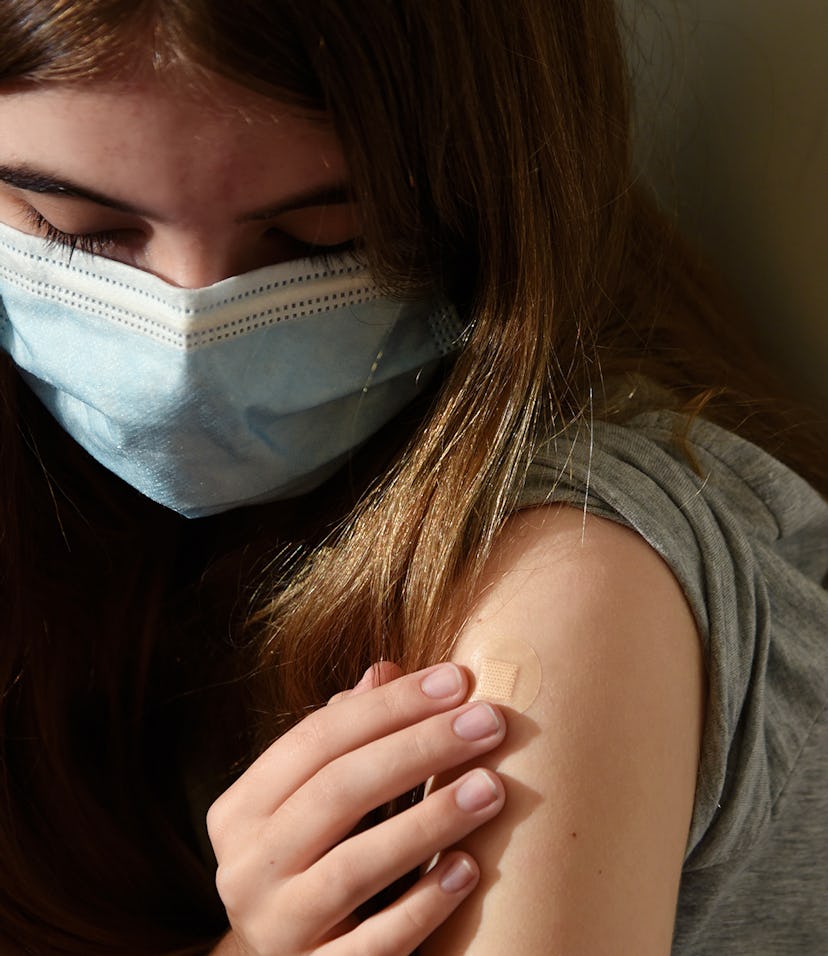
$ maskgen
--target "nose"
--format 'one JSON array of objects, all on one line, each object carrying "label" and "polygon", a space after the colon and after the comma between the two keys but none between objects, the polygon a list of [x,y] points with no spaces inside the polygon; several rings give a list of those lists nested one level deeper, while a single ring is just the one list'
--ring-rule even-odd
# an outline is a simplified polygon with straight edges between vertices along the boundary
[{"label": "nose", "polygon": [[189,236],[172,233],[158,234],[149,241],[145,250],[143,267],[172,285],[190,289],[206,287],[222,280],[295,257],[288,243],[280,243],[267,233],[257,236],[238,237],[222,235]]}]

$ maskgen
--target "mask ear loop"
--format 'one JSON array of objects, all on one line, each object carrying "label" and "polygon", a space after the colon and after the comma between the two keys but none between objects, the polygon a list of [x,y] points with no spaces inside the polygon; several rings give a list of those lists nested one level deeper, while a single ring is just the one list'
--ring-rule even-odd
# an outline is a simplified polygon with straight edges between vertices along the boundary
[{"label": "mask ear loop", "polygon": [[[458,316],[454,306],[444,300],[439,300],[424,319],[428,324],[436,351],[435,360],[443,359],[465,346],[471,334],[471,327],[469,323],[463,324]],[[353,420],[354,429],[360,413],[359,406],[372,386],[385,353],[386,348],[397,326],[398,317],[387,330],[373,360],[367,376],[361,389],[360,398]],[[419,388],[426,362],[415,373],[415,386]]]},{"label": "mask ear loop", "polygon": [[[372,386],[385,352],[388,343],[393,332],[396,327],[396,319],[385,333],[377,351],[373,359],[369,370],[365,380],[360,390],[360,398],[352,420],[352,428],[356,430],[356,424],[359,418],[362,404],[366,398],[368,392]],[[353,434],[350,440],[353,443]]]},{"label": "mask ear loop", "polygon": [[396,321],[386,333],[383,343],[380,346],[374,358],[366,380],[361,389],[361,395],[366,395],[371,386],[379,368],[379,365],[384,355],[386,345],[396,325]]}]

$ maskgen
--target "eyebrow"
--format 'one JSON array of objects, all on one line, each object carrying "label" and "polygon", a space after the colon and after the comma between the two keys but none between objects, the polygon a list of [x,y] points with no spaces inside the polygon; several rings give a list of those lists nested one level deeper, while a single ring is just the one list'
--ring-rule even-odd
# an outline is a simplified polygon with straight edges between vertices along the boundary
[{"label": "eyebrow", "polygon": [[[16,166],[0,165],[0,181],[14,188],[39,194],[85,200],[117,211],[150,219],[159,219],[153,213],[133,204],[103,194],[97,191],[25,165]],[[338,182],[311,188],[238,217],[239,222],[268,220],[296,210],[325,205],[347,204],[355,201],[348,183]]]}]

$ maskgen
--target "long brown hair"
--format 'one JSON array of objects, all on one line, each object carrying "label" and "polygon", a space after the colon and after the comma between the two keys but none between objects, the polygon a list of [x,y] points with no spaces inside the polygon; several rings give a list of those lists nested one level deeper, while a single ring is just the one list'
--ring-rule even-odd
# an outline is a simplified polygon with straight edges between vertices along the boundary
[{"label": "long brown hair", "polygon": [[689,414],[703,412],[785,456],[824,488],[814,429],[795,430],[744,353],[741,330],[692,257],[657,214],[630,170],[626,81],[612,2],[604,0],[252,0],[5,0],[0,11],[0,83],[92,82],[146,68],[191,83],[208,82],[211,73],[332,117],[344,146],[364,221],[363,254],[387,291],[408,296],[435,285],[451,296],[468,321],[468,342],[437,388],[359,455],[349,472],[304,501],[189,523],[142,499],[85,457],[40,408],[7,361],[0,365],[0,682],[0,861],[0,932],[36,953],[199,953],[224,926],[198,816],[263,745],[383,656],[413,667],[445,655],[459,626],[462,608],[498,529],[514,504],[532,448],[542,435],[602,411],[602,383],[622,374],[642,375],[664,387]]}]

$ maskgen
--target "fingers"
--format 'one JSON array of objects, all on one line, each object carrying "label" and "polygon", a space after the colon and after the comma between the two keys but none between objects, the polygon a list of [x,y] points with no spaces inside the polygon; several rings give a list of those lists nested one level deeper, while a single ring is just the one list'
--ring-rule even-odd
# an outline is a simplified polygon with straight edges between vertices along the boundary
[{"label": "fingers", "polygon": [[[208,811],[208,828],[218,861],[217,886],[234,930],[252,954],[317,952],[371,954],[374,946],[395,956],[408,952],[438,926],[477,882],[477,866],[467,859],[450,872],[445,862],[375,920],[355,929],[349,917],[359,905],[494,817],[504,805],[503,787],[496,775],[484,769],[470,772],[399,815],[349,837],[358,821],[371,811],[435,775],[472,761],[496,747],[505,737],[505,721],[499,710],[484,702],[463,703],[469,689],[465,671],[449,663],[399,678],[394,665],[384,664],[370,670],[350,693],[310,716],[273,745]],[[387,924],[388,938],[379,929]]]},{"label": "fingers", "polygon": [[412,888],[390,906],[362,923],[345,936],[322,946],[315,951],[318,956],[409,956],[438,926],[443,923],[476,886],[479,879],[479,871],[474,860],[464,854],[452,853],[442,860]]},{"label": "fingers", "polygon": [[[332,846],[347,836],[360,819],[374,808],[417,786],[429,777],[477,758],[497,746],[505,736],[505,722],[501,714],[489,704],[477,701],[447,714],[436,715],[344,755],[322,769],[295,794],[288,798],[262,831],[262,837],[271,846],[278,847],[284,864],[297,871],[309,867]],[[435,852],[448,844],[444,842],[435,846]]]},{"label": "fingers", "polygon": [[344,754],[460,704],[467,694],[468,683],[465,671],[453,664],[442,664],[337,701],[336,706],[320,708],[270,746],[209,810],[207,823],[214,846],[228,823],[237,819],[268,816],[320,770]]},{"label": "fingers", "polygon": [[352,688],[335,694],[328,702],[329,706],[348,697],[354,696],[403,676],[403,672],[398,665],[386,661],[382,661],[371,665],[356,685]]},{"label": "fingers", "polygon": [[298,879],[291,889],[306,905],[293,909],[294,919],[307,918],[307,927],[300,930],[300,935],[318,930],[321,925],[334,926],[367,900],[405,874],[422,865],[441,851],[457,842],[499,813],[506,801],[503,786],[497,775],[487,770],[475,769],[464,775],[452,784],[433,793],[421,803],[394,817],[339,844]]}]

